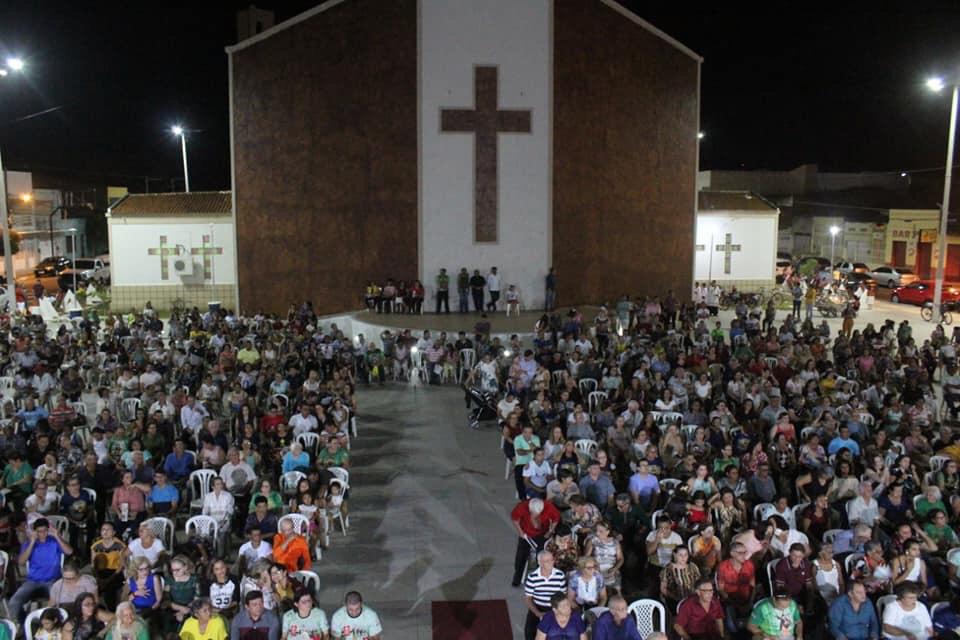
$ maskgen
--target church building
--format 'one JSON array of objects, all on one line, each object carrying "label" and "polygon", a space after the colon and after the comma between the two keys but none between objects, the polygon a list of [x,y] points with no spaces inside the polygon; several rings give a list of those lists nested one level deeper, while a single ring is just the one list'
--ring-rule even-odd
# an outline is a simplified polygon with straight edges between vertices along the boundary
[{"label": "church building", "polygon": [[503,288],[515,283],[527,309],[543,307],[545,275],[556,268],[559,305],[611,302],[623,294],[688,292],[693,282],[701,57],[612,0],[331,0],[228,48],[233,211],[238,259],[237,298],[244,313],[260,308],[281,313],[293,301],[311,300],[319,312],[334,313],[362,307],[362,291],[369,281],[421,279],[426,289],[426,309],[431,309],[436,275],[444,267],[451,276],[453,305],[457,271],[498,268]]}]

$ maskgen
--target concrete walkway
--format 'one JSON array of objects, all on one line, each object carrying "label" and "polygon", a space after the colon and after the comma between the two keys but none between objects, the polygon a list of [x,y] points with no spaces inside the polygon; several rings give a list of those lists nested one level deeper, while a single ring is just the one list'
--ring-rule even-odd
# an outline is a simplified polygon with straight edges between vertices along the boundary
[{"label": "concrete walkway", "polygon": [[515,637],[520,638],[524,614],[521,589],[510,587],[516,539],[508,515],[515,502],[512,480],[504,481],[504,459],[499,450],[500,435],[491,427],[475,431],[468,428],[462,391],[454,387],[413,387],[390,382],[384,387],[362,388],[358,394],[359,410],[358,439],[353,443],[350,506],[351,526],[345,538],[338,530],[333,534],[331,548],[314,567],[321,579],[320,604],[331,616],[347,590],[358,590],[383,621],[386,638],[431,639],[431,600],[507,599]]}]

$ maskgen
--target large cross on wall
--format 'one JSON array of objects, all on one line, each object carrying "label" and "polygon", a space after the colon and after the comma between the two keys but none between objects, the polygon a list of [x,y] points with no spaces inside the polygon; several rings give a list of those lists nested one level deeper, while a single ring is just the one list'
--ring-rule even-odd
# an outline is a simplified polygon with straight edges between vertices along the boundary
[{"label": "large cross on wall", "polygon": [[498,68],[494,66],[474,66],[474,109],[448,108],[441,109],[441,131],[447,133],[474,133],[474,241],[478,243],[496,243],[498,239],[498,134],[503,133],[531,133],[531,109],[498,109]]}]

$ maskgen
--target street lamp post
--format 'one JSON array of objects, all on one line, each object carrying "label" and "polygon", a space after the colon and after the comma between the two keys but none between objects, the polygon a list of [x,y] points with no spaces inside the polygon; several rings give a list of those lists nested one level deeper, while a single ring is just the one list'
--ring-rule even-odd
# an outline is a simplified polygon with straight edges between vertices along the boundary
[{"label": "street lamp post", "polygon": [[184,174],[185,186],[185,192],[189,193],[190,191],[188,167],[185,134],[186,132],[183,127],[179,125],[176,125],[171,128],[172,133],[180,138],[181,144]]},{"label": "street lamp post", "polygon": [[[947,148],[947,154],[944,179],[944,188],[941,209],[941,218],[938,236],[938,255],[934,296],[933,322],[939,323],[941,318],[941,307],[947,245],[948,220],[955,138],[958,103],[958,85],[955,81],[952,86],[952,101]],[[945,84],[941,78],[931,78],[926,85],[932,90],[938,92],[944,88]]]},{"label": "street lamp post", "polygon": [[[6,177],[1,154],[0,156],[0,230],[2,230],[2,236],[4,255],[5,275],[7,280],[6,287],[6,295],[11,327],[15,322],[17,308],[15,288],[16,284],[12,254],[12,246],[10,234],[7,194]],[[6,68],[1,68],[3,72],[0,77],[6,76],[10,71],[21,72],[25,66],[20,58],[8,58],[6,62]]]},{"label": "street lamp post", "polygon": [[831,276],[831,280],[834,280],[835,266],[835,245],[836,237],[841,229],[836,225],[832,225],[829,229],[831,236],[831,253],[830,262]]}]

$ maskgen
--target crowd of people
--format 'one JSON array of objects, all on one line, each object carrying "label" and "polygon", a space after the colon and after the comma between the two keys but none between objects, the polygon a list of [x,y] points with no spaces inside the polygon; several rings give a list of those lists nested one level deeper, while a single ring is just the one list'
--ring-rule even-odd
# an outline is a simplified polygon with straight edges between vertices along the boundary
[{"label": "crowd of people", "polygon": [[[518,536],[513,585],[524,589],[526,639],[583,638],[591,625],[594,640],[640,638],[662,624],[673,638],[845,638],[850,639],[953,637],[958,626],[957,571],[960,566],[960,432],[955,421],[960,391],[956,352],[960,337],[936,326],[929,340],[915,340],[910,322],[871,324],[832,335],[829,325],[791,313],[776,319],[737,310],[726,328],[709,315],[704,299],[677,304],[670,294],[666,299],[622,300],[613,316],[604,308],[590,322],[579,313],[545,314],[537,324],[532,348],[461,335],[455,350],[467,362],[480,357],[466,383],[487,394],[502,430],[502,441],[519,501],[510,513]],[[640,620],[628,614],[629,603],[645,599],[662,602],[664,615],[651,616],[641,601]]]},{"label": "crowd of people", "polygon": [[[356,435],[356,344],[335,326],[322,327],[309,303],[291,307],[287,316],[239,316],[224,310],[192,311],[162,320],[149,305],[142,313],[86,318],[50,333],[38,317],[25,318],[16,326],[5,325],[0,343],[0,389],[5,407],[0,437],[2,509],[0,513],[0,553],[7,618],[42,640],[142,640],[180,636],[184,640],[289,640],[381,638],[382,625],[375,611],[353,590],[328,616],[317,600],[321,582],[313,569],[332,540],[333,527],[349,528],[350,442]],[[0,624],[0,640],[11,634]]]}]

